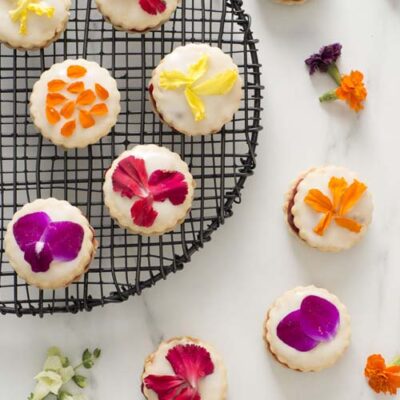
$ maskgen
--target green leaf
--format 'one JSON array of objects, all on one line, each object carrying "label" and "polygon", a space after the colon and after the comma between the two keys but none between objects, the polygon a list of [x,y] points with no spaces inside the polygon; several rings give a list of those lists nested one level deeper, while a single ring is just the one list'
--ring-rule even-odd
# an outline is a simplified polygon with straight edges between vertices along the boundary
[{"label": "green leaf", "polygon": [[398,358],[395,358],[391,364],[391,365],[400,366],[400,357],[396,357]]},{"label": "green leaf", "polygon": [[62,366],[65,368],[69,366],[70,366],[70,362],[68,358],[69,357],[62,357],[61,360],[62,362]]},{"label": "green leaf", "polygon": [[91,352],[87,349],[86,349],[83,354],[82,357],[82,362],[85,363],[87,361],[91,360],[92,356]]},{"label": "green leaf", "polygon": [[32,400],[34,395],[32,394],[34,393],[31,393],[28,398],[28,400]]},{"label": "green leaf", "polygon": [[75,384],[79,387],[83,389],[87,386],[87,381],[86,377],[85,377],[81,375],[75,375],[72,379]]},{"label": "green leaf", "polygon": [[59,400],[73,400],[73,395],[66,391],[61,391],[63,392],[60,392],[57,398]]},{"label": "green leaf", "polygon": [[93,367],[94,363],[92,359],[88,360],[84,362],[83,363],[84,368],[89,369],[91,369]]},{"label": "green leaf", "polygon": [[97,359],[100,357],[101,353],[101,349],[97,348],[96,348],[93,353],[93,354],[96,360]]}]

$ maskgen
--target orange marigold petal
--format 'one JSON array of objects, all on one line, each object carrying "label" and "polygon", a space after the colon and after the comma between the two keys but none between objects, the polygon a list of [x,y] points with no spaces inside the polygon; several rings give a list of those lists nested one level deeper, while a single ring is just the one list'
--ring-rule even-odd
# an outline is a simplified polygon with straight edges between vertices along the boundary
[{"label": "orange marigold petal", "polygon": [[77,99],[76,102],[78,105],[89,105],[93,103],[95,101],[96,97],[95,93],[91,90],[89,89],[87,90],[86,90],[81,93],[80,94]]},{"label": "orange marigold petal", "polygon": [[76,127],[76,123],[75,119],[64,124],[62,128],[61,129],[61,135],[62,135],[66,137],[70,137],[75,131]]},{"label": "orange marigold petal", "polygon": [[67,72],[68,77],[74,79],[80,78],[86,75],[87,71],[88,70],[84,67],[79,65],[72,65],[68,67]]},{"label": "orange marigold petal", "polygon": [[87,129],[95,125],[95,119],[91,116],[89,112],[85,110],[80,110],[79,116],[80,122],[83,128]]},{"label": "orange marigold petal", "polygon": [[57,93],[50,93],[47,95],[46,102],[47,106],[52,107],[54,107],[63,103],[66,101],[66,97],[64,95]]},{"label": "orange marigold petal", "polygon": [[95,116],[103,116],[107,114],[108,112],[108,108],[106,104],[104,103],[100,103],[95,105],[91,108],[90,113],[91,114]]},{"label": "orange marigold petal", "polygon": [[329,212],[324,215],[316,226],[315,225],[314,231],[317,235],[322,236],[327,228],[328,228],[332,220],[333,216],[334,215],[330,212]]},{"label": "orange marigold petal", "polygon": [[51,92],[57,92],[63,90],[67,84],[65,81],[58,79],[57,79],[49,82],[48,83],[48,91]]},{"label": "orange marigold petal", "polygon": [[96,82],[95,87],[96,93],[99,98],[104,101],[108,99],[109,96],[109,92],[101,85],[97,83]]},{"label": "orange marigold petal", "polygon": [[329,184],[329,188],[332,194],[333,200],[333,208],[336,209],[340,206],[340,201],[344,193],[348,186],[347,181],[342,177],[343,178],[332,177],[330,180]]},{"label": "orange marigold petal", "polygon": [[362,225],[352,219],[343,217],[336,217],[335,220],[336,224],[340,226],[353,232],[358,233],[361,231],[362,227]]},{"label": "orange marigold petal", "polygon": [[323,194],[320,190],[316,189],[310,189],[306,197],[304,199],[305,203],[315,210],[315,211],[320,212],[327,213],[332,211],[333,207],[333,206],[329,198]]},{"label": "orange marigold petal", "polygon": [[63,107],[60,112],[63,117],[67,119],[71,118],[72,115],[75,109],[75,102],[73,101],[68,101]]},{"label": "orange marigold petal", "polygon": [[358,112],[364,108],[363,103],[367,96],[367,91],[364,85],[363,81],[364,75],[359,71],[353,71],[348,75],[344,75],[341,80],[341,84],[336,90],[336,94],[339,99],[346,101],[351,108]]},{"label": "orange marigold petal", "polygon": [[340,208],[339,207],[338,215],[342,216],[349,212],[360,199],[367,189],[366,185],[356,180],[354,180],[352,184],[347,188],[342,197]]},{"label": "orange marigold petal", "polygon": [[81,81],[77,81],[79,82],[75,82],[68,86],[67,90],[71,93],[76,94],[78,94],[84,91],[85,90],[85,86],[83,82]]},{"label": "orange marigold petal", "polygon": [[46,109],[46,116],[49,123],[53,125],[60,121],[61,118],[57,110],[52,107],[47,106]]},{"label": "orange marigold petal", "polygon": [[379,354],[374,354],[368,357],[364,373],[366,377],[370,377],[374,375],[374,373],[383,371],[386,367],[386,364],[384,358]]}]

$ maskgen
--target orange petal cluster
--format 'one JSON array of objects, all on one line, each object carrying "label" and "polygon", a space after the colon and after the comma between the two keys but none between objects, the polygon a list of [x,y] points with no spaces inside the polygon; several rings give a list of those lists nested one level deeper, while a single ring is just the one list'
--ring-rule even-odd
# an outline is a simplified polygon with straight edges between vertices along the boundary
[{"label": "orange petal cluster", "polygon": [[358,112],[364,108],[363,103],[367,96],[367,90],[365,86],[363,81],[364,77],[360,71],[353,71],[348,75],[343,75],[341,79],[341,84],[336,90],[336,96],[340,99],[346,101],[351,108],[357,112]]},{"label": "orange petal cluster", "polygon": [[[90,89],[85,89],[85,84],[81,81],[77,81],[70,83],[60,79],[56,79],[48,82],[48,93],[46,99],[46,118],[50,124],[55,125],[63,118],[67,120],[61,128],[61,135],[68,137],[72,136],[76,129],[77,123],[76,119],[71,119],[76,109],[79,111],[79,123],[85,130],[97,124],[94,117],[100,117],[108,114],[108,106],[103,102],[109,98],[109,92],[101,85],[96,82],[94,90]],[[79,79],[85,76],[87,72],[86,68],[78,65],[70,65],[67,70],[67,76],[72,80]],[[77,97],[72,100],[60,93],[58,93],[65,89],[71,94]],[[98,97],[102,102],[95,104]],[[57,109],[60,105],[61,109]]]},{"label": "orange petal cluster", "polygon": [[400,365],[395,365],[387,366],[383,357],[379,354],[375,354],[368,357],[366,365],[364,372],[365,377],[367,377],[369,386],[377,393],[382,393],[395,395],[400,387]]},{"label": "orange petal cluster", "polygon": [[361,232],[362,225],[350,218],[345,216],[355,205],[360,199],[368,187],[355,179],[350,186],[344,178],[331,177],[329,184],[329,188],[332,196],[332,200],[317,189],[310,189],[304,200],[306,204],[312,208],[316,212],[324,214],[319,223],[314,227],[314,232],[322,237],[333,220],[339,226],[356,233]]}]

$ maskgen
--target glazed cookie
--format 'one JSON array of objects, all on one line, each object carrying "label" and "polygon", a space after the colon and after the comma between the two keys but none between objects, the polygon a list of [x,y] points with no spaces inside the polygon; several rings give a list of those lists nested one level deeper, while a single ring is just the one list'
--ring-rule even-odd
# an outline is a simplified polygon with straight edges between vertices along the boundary
[{"label": "glazed cookie", "polygon": [[149,90],[154,110],[164,122],[174,129],[189,136],[204,135],[219,132],[225,124],[231,121],[235,113],[239,109],[242,96],[242,81],[239,75],[238,68],[230,56],[224,53],[221,49],[204,44],[191,44],[177,48],[164,58],[153,72]]},{"label": "glazed cookie", "polygon": [[306,0],[277,0],[275,1],[282,4],[293,5],[299,5],[305,3]]},{"label": "glazed cookie", "polygon": [[68,21],[70,15],[69,10],[71,6],[71,0],[0,0],[0,41],[12,48],[23,50],[33,50],[46,47],[58,39],[61,34],[65,31]]},{"label": "glazed cookie", "polygon": [[189,337],[181,337],[162,342],[158,349],[146,359],[142,379],[142,390],[146,400],[181,399],[225,400],[227,392],[227,375],[225,367],[221,358],[211,346],[197,339]]},{"label": "glazed cookie", "polygon": [[35,83],[30,100],[30,112],[34,123],[43,136],[54,143],[67,149],[72,148],[82,148],[95,143],[108,134],[116,123],[120,110],[120,96],[115,79],[111,77],[108,71],[94,62],[78,59],[80,60],[69,60],[53,65],[48,71],[44,72],[39,80]]},{"label": "glazed cookie", "polygon": [[373,207],[372,197],[366,185],[358,180],[356,174],[343,167],[325,166],[326,167],[313,168],[302,174],[292,185],[287,195],[284,210],[287,221],[291,231],[309,245],[323,251],[336,252],[351,248],[363,237],[372,219]]},{"label": "glazed cookie", "polygon": [[170,19],[181,0],[96,0],[97,7],[103,15],[116,29],[135,33],[136,32],[141,33],[159,28],[163,24]]},{"label": "glazed cookie", "polygon": [[106,173],[104,187],[104,201],[110,211],[111,216],[117,221],[119,225],[133,233],[144,235],[159,235],[174,230],[176,226],[183,222],[192,205],[195,183],[187,165],[179,156],[166,148],[153,145],[139,145],[122,153],[113,163],[111,167]]},{"label": "glazed cookie", "polygon": [[303,372],[318,371],[329,367],[337,362],[349,345],[351,333],[350,320],[346,307],[340,302],[338,298],[324,289],[309,286],[296,288],[287,292],[274,303],[268,312],[264,328],[264,338],[268,348],[278,361],[289,368]]},{"label": "glazed cookie", "polygon": [[26,205],[16,213],[7,228],[5,239],[5,252],[12,266],[19,276],[29,284],[42,289],[53,289],[62,288],[79,279],[87,270],[97,248],[97,242],[94,235],[94,230],[78,208],[74,207],[66,201],[62,201],[52,198],[44,200],[40,199]]}]

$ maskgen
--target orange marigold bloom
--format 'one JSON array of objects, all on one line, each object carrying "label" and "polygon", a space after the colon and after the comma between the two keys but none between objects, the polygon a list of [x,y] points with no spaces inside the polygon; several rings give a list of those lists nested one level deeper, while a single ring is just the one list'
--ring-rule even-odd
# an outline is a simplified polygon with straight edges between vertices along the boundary
[{"label": "orange marigold bloom", "polygon": [[357,112],[364,108],[363,103],[367,96],[367,91],[363,81],[364,75],[359,71],[353,71],[348,75],[343,75],[341,80],[341,84],[336,90],[336,96],[340,99],[346,101],[351,108]]},{"label": "orange marigold bloom", "polygon": [[368,357],[366,366],[364,372],[364,374],[368,379],[369,386],[377,393],[389,393],[393,395],[397,394],[397,391],[400,387],[400,366],[397,365],[387,366],[383,357],[379,354],[375,354]]}]

